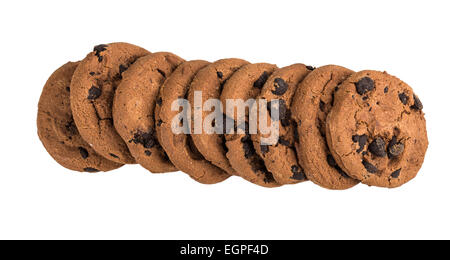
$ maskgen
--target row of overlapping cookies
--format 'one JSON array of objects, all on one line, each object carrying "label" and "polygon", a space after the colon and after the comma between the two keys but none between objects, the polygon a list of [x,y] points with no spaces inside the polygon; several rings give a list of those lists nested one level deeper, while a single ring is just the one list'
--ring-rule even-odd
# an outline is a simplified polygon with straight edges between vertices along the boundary
[{"label": "row of overlapping cookies", "polygon": [[[275,187],[303,182],[309,180],[327,189],[347,189],[361,182],[371,186],[398,187],[416,176],[423,162],[428,143],[422,103],[407,84],[384,72],[370,71],[355,72],[340,66],[330,65],[317,68],[296,64],[281,68],[269,63],[252,63],[239,59],[224,59],[212,63],[200,60],[188,61],[168,52],[151,53],[135,45],[124,43],[113,43],[106,45],[99,45],[80,62],[69,62],[54,72],[47,82],[40,98],[37,123],[39,137],[50,155],[63,166],[72,170],[89,172],[108,171],[129,164],[137,163],[154,173],[182,171],[200,183],[211,184],[221,182],[231,176],[239,176],[248,181],[264,187]],[[279,138],[275,145],[264,145],[260,143],[261,134],[238,133],[230,134],[181,134],[172,132],[171,123],[180,111],[172,111],[172,102],[183,97],[192,103],[195,91],[201,91],[203,100],[213,99],[266,99],[269,111],[271,102],[278,99],[279,123]],[[234,114],[226,116],[234,118]]]}]

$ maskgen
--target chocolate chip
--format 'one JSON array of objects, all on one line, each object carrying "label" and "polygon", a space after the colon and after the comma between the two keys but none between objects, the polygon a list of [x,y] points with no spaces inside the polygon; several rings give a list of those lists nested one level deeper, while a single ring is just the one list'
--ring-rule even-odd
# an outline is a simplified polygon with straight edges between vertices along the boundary
[{"label": "chocolate chip", "polygon": [[337,166],[337,164],[333,156],[329,154],[328,156],[327,154],[327,163],[330,165],[328,166],[335,167]]},{"label": "chocolate chip", "polygon": [[81,147],[78,148],[82,158],[85,159],[87,159],[89,157],[89,153],[88,152],[85,148]]},{"label": "chocolate chip", "polygon": [[102,90],[100,88],[93,86],[89,89],[89,94],[87,98],[87,99],[92,100],[94,100],[100,97],[102,93]]},{"label": "chocolate chip", "polygon": [[363,96],[365,97],[362,97],[363,102],[364,101],[368,100],[368,96]]},{"label": "chocolate chip", "polygon": [[103,56],[99,56],[98,58],[98,62],[102,62],[103,60]]},{"label": "chocolate chip", "polygon": [[384,93],[388,93],[389,89],[387,86],[384,88]]},{"label": "chocolate chip", "polygon": [[264,71],[260,77],[254,82],[253,87],[260,89],[262,89],[267,80],[269,76],[269,73],[266,71]]},{"label": "chocolate chip", "polygon": [[276,95],[280,96],[284,94],[288,89],[288,85],[284,80],[280,78],[276,78],[274,81],[274,84],[275,90],[272,90],[271,92]]},{"label": "chocolate chip", "polygon": [[423,109],[423,105],[419,98],[415,95],[413,95],[414,103],[411,107],[413,109],[417,110],[421,110]]},{"label": "chocolate chip", "polygon": [[66,91],[69,92],[70,92],[70,87],[66,87]]},{"label": "chocolate chip", "polygon": [[269,149],[268,145],[260,145],[260,147],[262,155],[266,154],[269,150]]},{"label": "chocolate chip", "polygon": [[365,77],[361,79],[356,83],[355,84],[357,93],[360,95],[362,95],[374,89],[374,82],[371,78],[367,77]]},{"label": "chocolate chip", "polygon": [[291,147],[292,147],[291,143],[287,140],[286,141],[283,137],[279,137],[278,143],[284,146]]},{"label": "chocolate chip", "polygon": [[158,144],[158,142],[156,138],[155,133],[152,129],[148,132],[137,131],[134,135],[134,138],[129,141],[130,143],[132,142],[136,144],[140,144],[143,145],[144,148],[151,148]]},{"label": "chocolate chip", "polygon": [[363,160],[362,163],[367,171],[370,173],[377,173],[378,171],[378,170],[374,165],[369,162],[365,160]]},{"label": "chocolate chip", "polygon": [[161,106],[163,101],[161,97],[160,96],[157,100],[157,104],[160,106]]},{"label": "chocolate chip", "polygon": [[[160,118],[157,123],[157,126],[161,126],[163,122]],[[181,124],[182,124],[182,123],[181,122]]]},{"label": "chocolate chip", "polygon": [[165,72],[159,69],[157,69],[157,72],[160,74],[165,78],[166,76]]},{"label": "chocolate chip", "polygon": [[297,180],[301,181],[306,179],[306,176],[300,167],[296,165],[292,165],[291,168],[291,172],[294,174],[291,177],[291,179]]},{"label": "chocolate chip", "polygon": [[84,168],[83,171],[93,173],[98,172],[100,171],[94,168],[88,167],[86,168]]},{"label": "chocolate chip", "polygon": [[376,156],[381,157],[385,157],[386,155],[386,144],[384,140],[382,138],[378,137],[377,137],[370,143],[368,148],[370,152]]},{"label": "chocolate chip", "polygon": [[277,103],[274,100],[267,103],[267,107],[269,114],[270,117],[272,117],[272,108],[275,113],[279,112],[278,113],[279,117],[279,120],[282,120],[287,119],[288,111],[286,104],[287,103],[283,100],[282,99],[278,100],[278,107],[278,109],[274,103]]},{"label": "chocolate chip", "polygon": [[319,107],[322,112],[326,112],[324,111],[325,109],[325,103],[321,100],[320,99],[319,106]]},{"label": "chocolate chip", "polygon": [[120,157],[112,153],[109,153],[110,156],[117,159]]},{"label": "chocolate chip", "polygon": [[298,125],[294,122],[292,123],[294,123],[293,127],[293,131],[294,141],[298,143],[299,143],[299,138]]},{"label": "chocolate chip", "polygon": [[312,66],[309,65],[305,67],[307,68],[307,69],[311,71],[315,70],[316,68]]},{"label": "chocolate chip", "polygon": [[280,122],[281,120],[281,125],[285,127],[289,126],[291,122],[291,111],[288,109],[286,109],[286,113],[284,115],[283,114],[281,119]]},{"label": "chocolate chip", "polygon": [[251,142],[247,141],[242,142],[242,139],[241,141],[243,144],[244,155],[247,159],[251,157],[251,156],[255,154],[255,151],[253,146]]},{"label": "chocolate chip", "polygon": [[151,156],[152,153],[150,152],[152,151],[146,150],[144,152],[146,156]]},{"label": "chocolate chip", "polygon": [[121,74],[127,70],[128,68],[128,67],[124,65],[120,65],[119,68],[119,74]]},{"label": "chocolate chip", "polygon": [[397,137],[395,136],[393,136],[393,137],[389,143],[388,146],[388,156],[389,158],[393,158],[397,157],[403,153],[404,149],[404,144],[400,142],[397,141]]},{"label": "chocolate chip", "polygon": [[96,56],[98,57],[98,61],[101,62],[103,61],[103,57],[101,56],[101,52],[105,51],[108,46],[104,44],[100,44],[102,45],[98,45],[94,47],[93,51],[94,51]]},{"label": "chocolate chip", "polygon": [[219,71],[217,71],[217,77],[220,79],[224,78],[223,77],[223,73]]},{"label": "chocolate chip", "polygon": [[392,171],[391,177],[394,178],[398,178],[400,174],[401,170],[401,168],[397,170],[393,172]]},{"label": "chocolate chip", "polygon": [[364,135],[354,135],[352,136],[352,140],[353,142],[357,142],[359,144],[359,148],[355,151],[357,151],[357,153],[361,153],[364,149],[368,139],[367,135],[363,134]]},{"label": "chocolate chip", "polygon": [[94,76],[95,74],[95,72],[90,72],[89,74],[90,76]]},{"label": "chocolate chip", "polygon": [[401,102],[405,105],[408,103],[409,98],[405,93],[401,93],[398,95]]}]

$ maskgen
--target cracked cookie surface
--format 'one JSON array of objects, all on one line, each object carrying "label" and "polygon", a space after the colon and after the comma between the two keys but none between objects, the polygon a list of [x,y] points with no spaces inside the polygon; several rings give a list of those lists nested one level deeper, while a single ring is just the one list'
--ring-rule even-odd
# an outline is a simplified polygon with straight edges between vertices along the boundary
[{"label": "cracked cookie surface", "polygon": [[[249,112],[249,108],[244,108],[239,116],[244,123],[243,133],[225,134],[225,141],[228,150],[226,155],[230,163],[237,175],[252,183],[265,187],[276,187],[280,186],[274,179],[272,173],[267,170],[263,160],[256,152],[248,130]],[[257,63],[243,66],[230,77],[225,84],[222,92],[220,98],[224,108],[226,116],[233,119],[236,125],[238,121],[238,115],[236,107],[232,110],[226,108],[227,100],[241,100],[246,103],[251,99],[255,99],[260,93],[263,86],[273,72],[277,67],[275,65],[264,63]]]},{"label": "cracked cookie surface", "polygon": [[122,73],[133,63],[140,57],[151,54],[144,49],[134,45],[126,43],[113,43],[106,45],[99,45],[95,47],[93,52],[89,53],[85,59],[81,61],[74,74],[71,86],[71,93],[70,97],[74,120],[79,131],[84,140],[91,144],[93,149],[106,158],[116,162],[126,164],[135,163],[134,159],[131,155],[125,143],[114,128],[112,116],[112,105],[116,89],[122,78]]},{"label": "cracked cookie surface", "polygon": [[[168,78],[161,87],[160,93],[156,107],[155,116],[157,122],[161,122],[156,127],[158,139],[172,162],[178,169],[186,173],[192,178],[197,181],[204,184],[213,184],[221,182],[227,179],[230,175],[204,158],[202,154],[198,151],[193,142],[190,135],[185,133],[175,133],[172,130],[172,124],[173,120],[181,120],[178,116],[180,111],[176,110],[172,110],[172,104],[178,100],[187,98],[190,85],[197,72],[211,63],[200,60],[186,62],[180,65]],[[184,118],[188,118],[187,114],[191,112],[187,109],[184,113]],[[179,123],[188,123],[184,121]]]},{"label": "cracked cookie surface", "polygon": [[[188,100],[192,107],[191,110],[193,119],[197,114],[199,119],[193,120],[195,128],[195,121],[205,122],[205,118],[212,112],[202,111],[202,107],[195,107],[194,102],[195,92],[201,92],[200,96],[203,102],[214,99],[219,101],[220,95],[222,91],[223,85],[234,72],[244,65],[248,64],[248,62],[241,59],[230,58],[219,60],[207,66],[199,71],[194,78],[191,84],[188,95]],[[231,166],[226,156],[227,148],[225,144],[224,135],[220,134],[209,134],[204,131],[203,124],[200,126],[202,129],[202,134],[196,134],[193,130],[192,139],[199,152],[204,156],[204,158],[225,171],[231,175],[236,175],[235,171]],[[216,126],[211,124],[210,128],[215,128]]]},{"label": "cracked cookie surface", "polygon": [[297,132],[295,144],[298,159],[303,168],[308,179],[321,186],[330,189],[347,189],[352,187],[359,183],[359,181],[349,177],[336,163],[328,148],[326,140],[326,118],[334,103],[334,94],[340,84],[354,72],[341,66],[329,65],[317,68],[313,71],[301,82],[292,102],[292,118],[296,122]]},{"label": "cracked cookie surface", "polygon": [[367,185],[392,188],[400,186],[414,178],[422,165],[428,144],[425,119],[422,111],[423,105],[419,99],[408,85],[397,78],[386,73],[375,71],[361,71],[350,76],[341,86],[335,95],[335,105],[328,115],[326,131],[328,144],[337,164],[349,175]]},{"label": "cracked cookie surface", "polygon": [[[280,184],[293,184],[305,181],[307,180],[303,170],[297,159],[294,143],[295,127],[291,118],[291,112],[290,110],[292,99],[300,83],[310,72],[310,68],[302,64],[295,64],[275,70],[264,85],[257,99],[265,99],[268,104],[267,108],[269,112],[268,121],[271,121],[270,116],[271,109],[278,109],[279,113],[279,134],[275,145],[266,145],[261,143],[261,137],[265,136],[258,129],[258,134],[251,135],[252,140],[256,151],[260,157],[264,160],[267,170],[271,171],[276,182]],[[273,105],[275,100],[279,100],[277,105]]]},{"label": "cracked cookie surface", "polygon": [[94,151],[90,146],[80,135],[74,122],[70,105],[70,84],[75,70],[79,63],[77,62],[69,62],[58,69],[50,76],[43,89],[38,106],[37,127],[39,137],[45,148],[52,157],[62,166],[69,169],[82,172],[86,172],[109,171],[120,167],[123,165],[113,162],[103,157]]},{"label": "cracked cookie surface", "polygon": [[155,119],[155,108],[161,86],[164,82],[171,74],[184,60],[176,55],[165,52],[160,52],[145,56],[140,58],[123,73],[123,78],[115,93],[113,109],[114,125],[123,140],[125,140],[132,155],[141,166],[154,173],[160,173],[176,171],[176,167],[173,165],[165,152],[160,145],[156,133],[156,125],[160,123]]}]

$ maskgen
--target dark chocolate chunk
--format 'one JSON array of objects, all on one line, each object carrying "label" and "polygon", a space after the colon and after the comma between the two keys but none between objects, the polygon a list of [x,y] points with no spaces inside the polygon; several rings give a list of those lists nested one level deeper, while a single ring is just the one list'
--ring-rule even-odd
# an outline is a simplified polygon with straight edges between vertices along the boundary
[{"label": "dark chocolate chunk", "polygon": [[306,176],[302,169],[298,166],[296,165],[292,165],[291,168],[291,172],[294,174],[291,177],[291,179],[302,181],[306,179]]},{"label": "dark chocolate chunk", "polygon": [[88,167],[86,168],[84,168],[83,171],[93,173],[98,172],[100,171],[94,168]]},{"label": "dark chocolate chunk", "polygon": [[151,156],[152,153],[150,152],[152,151],[146,150],[144,152],[146,156]]},{"label": "dark chocolate chunk", "polygon": [[66,87],[66,91],[69,92],[70,92],[70,87],[68,87],[70,86]]},{"label": "dark chocolate chunk", "polygon": [[384,89],[384,93],[388,93],[389,89],[387,85]]},{"label": "dark chocolate chunk", "polygon": [[361,153],[364,149],[368,139],[367,135],[363,134],[364,135],[354,135],[352,136],[352,140],[353,142],[357,142],[359,144],[359,148],[357,150],[358,153]]},{"label": "dark chocolate chunk", "polygon": [[139,131],[134,134],[134,138],[129,141],[130,143],[132,142],[136,144],[140,144],[143,145],[144,148],[151,148],[158,144],[158,142],[156,138],[155,133],[153,130],[148,131],[150,132],[145,132]]},{"label": "dark chocolate chunk", "polygon": [[378,137],[377,137],[370,143],[368,148],[370,152],[376,156],[381,157],[385,157],[386,155],[386,144],[384,140],[382,138]]},{"label": "dark chocolate chunk", "polygon": [[96,54],[97,55],[98,55],[102,52],[105,51],[108,46],[109,45],[101,44],[96,46],[95,46],[93,50]]},{"label": "dark chocolate chunk", "polygon": [[102,90],[100,88],[93,86],[89,89],[89,94],[87,98],[90,100],[94,100],[100,97],[102,93]]},{"label": "dark chocolate chunk", "polygon": [[80,154],[83,159],[85,159],[89,157],[89,153],[88,152],[85,148],[81,147],[77,148],[79,149]]},{"label": "dark chocolate chunk", "polygon": [[95,74],[95,72],[90,72],[89,74],[90,76],[94,76]]},{"label": "dark chocolate chunk", "polygon": [[269,146],[267,145],[260,145],[260,147],[262,155],[263,155],[269,151]]},{"label": "dark chocolate chunk", "polygon": [[309,65],[305,67],[307,68],[307,69],[311,71],[315,70],[316,68],[312,66]]},{"label": "dark chocolate chunk", "polygon": [[357,93],[360,95],[362,95],[374,89],[374,82],[371,78],[367,77],[365,77],[361,79],[356,83],[355,84]]},{"label": "dark chocolate chunk", "polygon": [[375,166],[369,162],[365,160],[363,160],[362,163],[367,171],[370,173],[377,173],[378,171],[379,170],[375,167],[377,166]]},{"label": "dark chocolate chunk", "polygon": [[223,77],[223,73],[219,71],[217,71],[217,77],[220,79],[224,78]]},{"label": "dark chocolate chunk", "polygon": [[394,178],[398,178],[400,174],[401,170],[401,168],[397,170],[396,169],[393,173],[392,171],[391,177]]},{"label": "dark chocolate chunk", "polygon": [[333,156],[329,154],[328,156],[327,154],[327,163],[330,165],[328,166],[335,167],[337,166],[337,164]]},{"label": "dark chocolate chunk", "polygon": [[[163,122],[160,118],[157,123],[157,126],[161,126]],[[181,124],[182,124],[182,123],[181,122]]]},{"label": "dark chocolate chunk", "polygon": [[264,71],[260,77],[254,82],[253,87],[260,89],[262,89],[262,88],[266,82],[269,76],[269,73],[266,71]]},{"label": "dark chocolate chunk", "polygon": [[119,74],[121,74],[127,70],[128,68],[128,67],[124,65],[120,65],[119,68]]},{"label": "dark chocolate chunk", "polygon": [[[273,100],[267,103],[267,107],[269,114],[270,117],[272,117],[272,110],[273,108],[273,112],[277,113],[278,111],[279,119],[280,120],[288,119],[288,115],[290,114],[287,108],[286,103],[284,100],[281,99],[277,101],[279,102],[275,102],[275,100]],[[276,103],[278,103],[278,107],[277,109]]]},{"label": "dark chocolate chunk", "polygon": [[388,146],[388,157],[390,158],[394,158],[399,156],[403,153],[404,149],[404,144],[400,142],[397,141],[397,137],[395,136],[393,136],[393,137],[389,143]]},{"label": "dark chocolate chunk", "polygon": [[291,147],[292,147],[292,145],[289,141],[284,139],[283,137],[279,137],[278,143],[284,146]]},{"label": "dark chocolate chunk", "polygon": [[363,101],[367,101],[368,100],[368,96],[363,96],[362,99]]},{"label": "dark chocolate chunk", "polygon": [[423,109],[423,105],[419,98],[415,95],[413,95],[414,103],[411,107],[413,109],[417,110],[421,110]]},{"label": "dark chocolate chunk", "polygon": [[276,78],[274,81],[274,84],[275,90],[272,90],[271,92],[276,95],[280,96],[284,94],[288,90],[288,86],[289,86],[284,80],[280,78]]},{"label": "dark chocolate chunk", "polygon": [[401,102],[405,105],[408,103],[409,98],[405,93],[401,93],[398,95]]},{"label": "dark chocolate chunk", "polygon": [[242,138],[241,141],[243,145],[244,154],[247,159],[251,157],[251,156],[255,154],[255,151],[252,142],[247,140],[242,140],[245,138]]}]

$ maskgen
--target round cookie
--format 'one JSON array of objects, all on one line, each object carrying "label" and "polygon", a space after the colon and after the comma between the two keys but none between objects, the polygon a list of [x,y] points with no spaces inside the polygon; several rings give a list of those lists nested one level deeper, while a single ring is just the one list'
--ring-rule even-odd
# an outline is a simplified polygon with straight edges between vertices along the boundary
[{"label": "round cookie", "polygon": [[343,67],[332,65],[317,68],[306,76],[300,84],[292,102],[291,110],[293,119],[297,125],[297,132],[295,144],[298,159],[303,168],[308,179],[324,188],[341,190],[351,188],[360,182],[351,178],[337,165],[328,148],[326,140],[326,119],[327,115],[334,103],[334,93],[340,84],[354,72]]},{"label": "round cookie", "polygon": [[[281,186],[273,179],[273,174],[266,169],[264,162],[260,156],[256,153],[248,129],[248,109],[245,109],[245,128],[243,133],[226,134],[225,138],[228,151],[226,155],[232,167],[236,171],[237,175],[252,183],[265,187],[276,187]],[[251,99],[255,99],[260,93],[261,89],[269,77],[277,67],[275,65],[264,63],[258,63],[254,64],[249,64],[242,67],[231,76],[224,85],[220,98],[224,108],[227,117],[234,119],[235,124],[237,124],[238,118],[237,109],[229,110],[226,109],[227,100],[241,100],[246,103]]]},{"label": "round cookie", "polygon": [[165,152],[159,144],[156,134],[156,122],[154,116],[155,107],[160,89],[165,80],[184,60],[173,54],[165,52],[160,52],[141,57],[122,74],[123,78],[116,91],[113,106],[113,110],[114,126],[124,141],[125,140],[132,155],[141,166],[154,173],[160,173],[176,171],[176,167],[171,163]]},{"label": "round cookie", "polygon": [[70,85],[73,74],[79,63],[69,62],[61,67],[52,74],[44,86],[38,105],[37,126],[39,138],[50,155],[62,166],[69,169],[82,172],[88,172],[109,171],[121,167],[122,165],[106,159],[95,152],[86,141],[85,142],[79,134],[72,117],[72,112],[70,106]]},{"label": "round cookie", "polygon": [[186,62],[180,65],[162,85],[155,112],[155,117],[158,123],[156,128],[159,141],[170,159],[178,169],[186,173],[192,178],[197,181],[204,184],[213,184],[221,182],[231,176],[226,172],[207,161],[197,150],[192,140],[190,135],[183,133],[175,133],[172,130],[172,122],[180,112],[172,110],[172,104],[179,99],[184,99],[187,97],[191,82],[199,70],[210,64],[209,62],[198,60]]},{"label": "round cookie", "polygon": [[428,144],[425,119],[422,110],[423,106],[419,99],[408,85],[397,78],[386,73],[375,71],[361,71],[350,76],[341,86],[335,95],[335,104],[327,118],[326,131],[328,145],[338,165],[349,175],[367,185],[392,188],[400,186],[414,178],[422,165]]},{"label": "round cookie", "polygon": [[[193,120],[194,124],[193,123],[192,139],[199,152],[203,155],[206,160],[219,167],[231,175],[236,175],[236,173],[230,164],[226,156],[227,150],[223,134],[208,134],[203,127],[207,114],[211,113],[213,112],[202,112],[202,107],[195,107],[194,98],[196,91],[201,91],[202,106],[209,100],[215,99],[219,100],[223,85],[230,76],[242,66],[248,64],[248,62],[240,59],[233,59],[222,59],[211,64],[202,69],[197,73],[192,82],[188,94],[188,100],[192,107],[192,111],[191,115],[193,118],[198,117],[197,120]],[[195,121],[200,122],[198,121],[204,122],[198,127],[202,129],[202,134],[195,134]],[[217,126],[211,125],[212,128]]]},{"label": "round cookie", "polygon": [[[258,133],[251,136],[256,151],[263,159],[268,171],[272,172],[276,182],[280,184],[293,184],[306,181],[306,177],[301,166],[297,160],[294,144],[294,135],[295,126],[292,122],[290,108],[292,99],[300,83],[310,71],[310,67],[302,64],[295,64],[275,70],[264,85],[258,98],[259,100],[264,99],[267,101],[267,108],[269,113],[268,120],[270,122],[270,108],[279,110],[279,133],[276,145],[266,145],[261,142],[262,135],[259,128]],[[275,105],[274,100],[279,100],[279,106]]]},{"label": "round cookie", "polygon": [[94,47],[94,51],[88,54],[75,71],[71,85],[71,106],[75,123],[83,139],[92,145],[93,149],[106,158],[119,163],[136,163],[128,150],[127,146],[116,131],[113,124],[112,113],[112,105],[115,91],[122,78],[121,74],[138,58],[149,54],[149,52],[137,46],[126,43],[114,43],[106,45],[99,45]]}]

